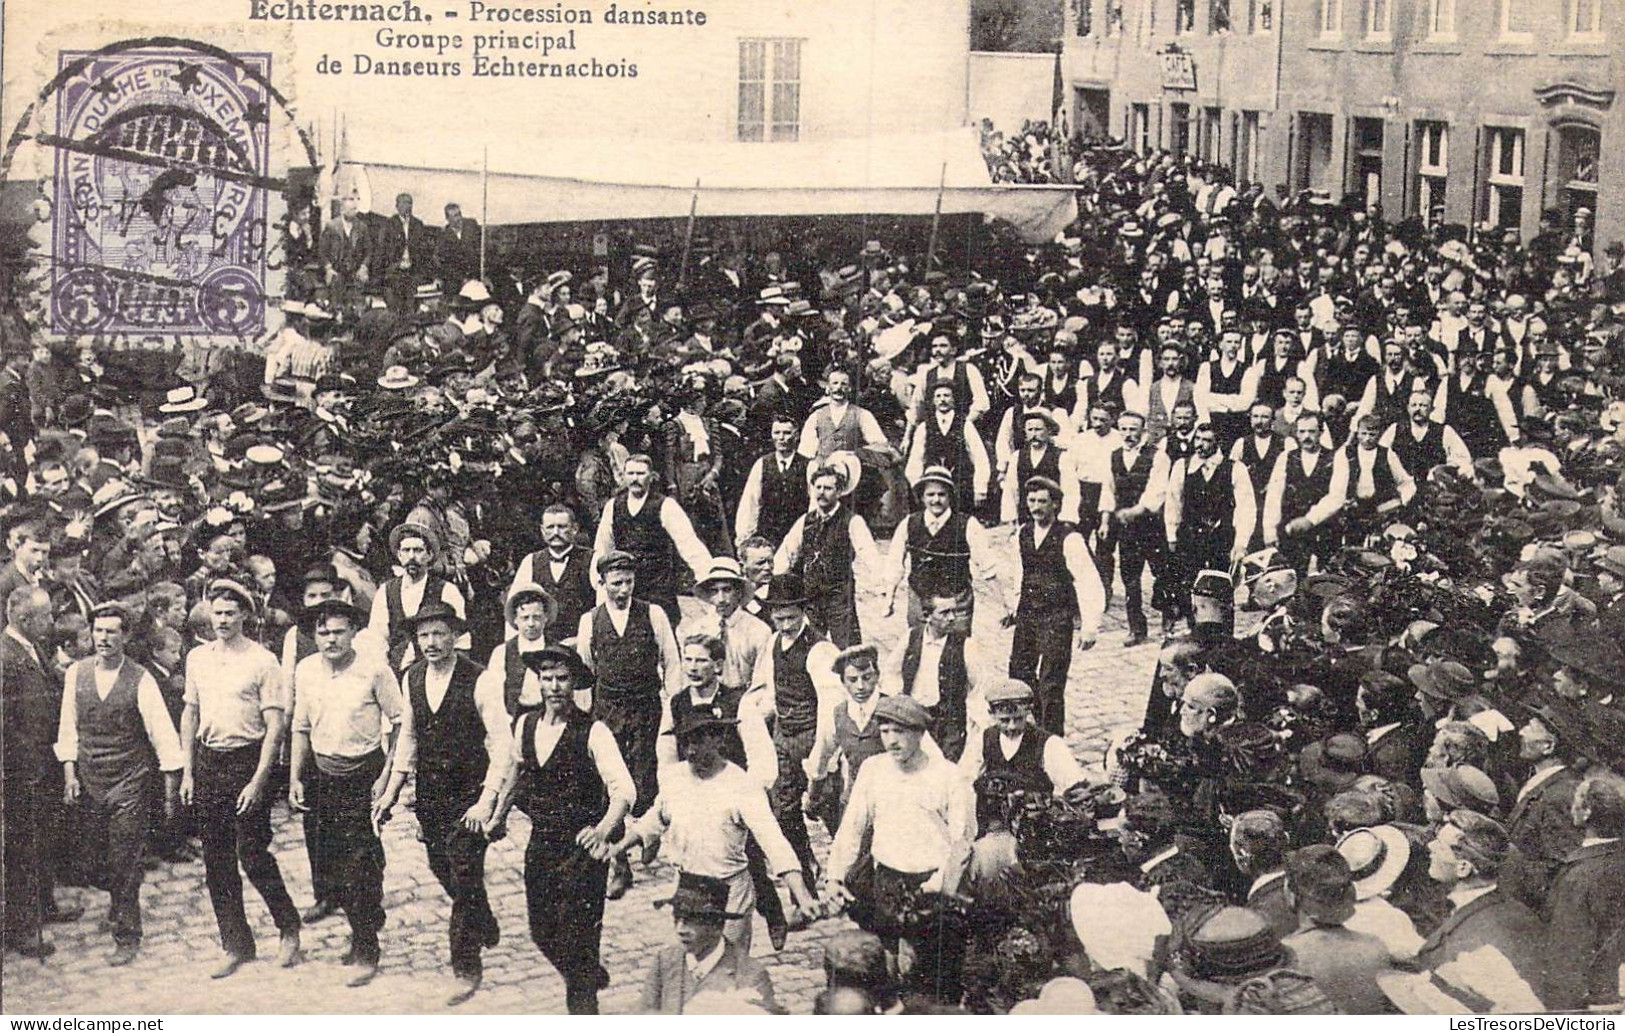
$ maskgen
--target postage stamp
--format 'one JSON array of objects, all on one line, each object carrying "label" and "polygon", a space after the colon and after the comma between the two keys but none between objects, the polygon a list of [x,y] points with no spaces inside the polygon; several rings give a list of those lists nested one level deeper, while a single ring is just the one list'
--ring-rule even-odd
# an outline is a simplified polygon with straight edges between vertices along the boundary
[{"label": "postage stamp", "polygon": [[182,334],[252,336],[264,329],[270,197],[277,184],[271,177],[269,52],[215,56],[191,47],[151,45],[115,52],[61,51],[59,70],[74,69],[54,96],[56,129],[39,140],[54,150],[50,307],[50,328],[58,334]]}]

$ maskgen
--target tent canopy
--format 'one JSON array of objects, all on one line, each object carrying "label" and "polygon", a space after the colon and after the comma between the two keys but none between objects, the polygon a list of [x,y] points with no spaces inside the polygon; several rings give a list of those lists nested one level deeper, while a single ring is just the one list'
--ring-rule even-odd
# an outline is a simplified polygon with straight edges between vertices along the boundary
[{"label": "tent canopy", "polygon": [[984,213],[1010,221],[1030,243],[1048,240],[1076,217],[1072,188],[994,184],[989,177],[974,129],[963,128],[937,134],[869,137],[794,143],[723,143],[594,138],[499,142],[484,153],[450,155],[442,138],[428,154],[405,136],[368,142],[366,152],[343,161],[341,175],[353,175],[364,207],[387,211],[396,193],[411,193],[420,212],[437,213],[450,201],[492,225],[687,217],[696,195],[698,216],[929,215],[936,209],[940,186],[942,214]]}]

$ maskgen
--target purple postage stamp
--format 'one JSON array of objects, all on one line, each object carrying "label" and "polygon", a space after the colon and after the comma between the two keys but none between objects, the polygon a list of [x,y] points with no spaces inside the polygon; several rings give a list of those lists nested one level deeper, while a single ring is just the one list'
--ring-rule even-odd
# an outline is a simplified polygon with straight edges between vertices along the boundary
[{"label": "purple postage stamp", "polygon": [[256,53],[217,57],[186,47],[152,45],[110,54],[68,50],[60,54],[60,69],[84,62],[54,97],[56,130],[45,142],[55,147],[50,319],[53,331],[65,334],[166,334],[247,337],[263,331],[266,284],[270,149],[268,127],[270,54]]}]

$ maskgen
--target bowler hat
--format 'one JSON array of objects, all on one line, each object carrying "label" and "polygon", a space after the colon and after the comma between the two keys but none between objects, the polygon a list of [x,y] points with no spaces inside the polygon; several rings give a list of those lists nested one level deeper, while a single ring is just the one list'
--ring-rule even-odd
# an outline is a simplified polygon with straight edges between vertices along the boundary
[{"label": "bowler hat", "polygon": [[429,623],[439,621],[446,623],[454,636],[461,633],[466,627],[466,622],[449,604],[437,600],[423,604],[416,614],[405,617],[403,627],[407,634],[415,637],[420,627]]},{"label": "bowler hat", "polygon": [[541,649],[530,651],[522,651],[520,655],[521,661],[528,670],[539,673],[541,669],[551,664],[564,664],[575,686],[581,688],[592,681],[592,673],[576,651],[558,644],[550,644]]},{"label": "bowler hat", "polygon": [[801,576],[792,573],[774,574],[769,583],[767,595],[763,601],[765,609],[769,611],[777,607],[803,607],[808,600],[804,582]]},{"label": "bowler hat", "polygon": [[729,884],[723,879],[679,871],[678,881],[671,897],[655,901],[655,908],[671,907],[675,917],[683,919],[722,922],[744,918],[745,914],[728,912]]}]

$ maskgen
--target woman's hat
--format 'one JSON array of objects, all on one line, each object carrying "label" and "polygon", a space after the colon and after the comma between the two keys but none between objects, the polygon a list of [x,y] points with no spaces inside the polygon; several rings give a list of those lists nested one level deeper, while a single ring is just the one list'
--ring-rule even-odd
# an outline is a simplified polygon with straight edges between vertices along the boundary
[{"label": "woman's hat", "polygon": [[391,555],[397,555],[403,541],[410,538],[417,538],[423,541],[430,553],[430,563],[440,556],[440,542],[433,530],[423,524],[409,521],[399,525],[390,532],[388,543]]},{"label": "woman's hat", "polygon": [[679,871],[678,881],[671,897],[653,902],[656,908],[671,907],[674,917],[693,920],[723,922],[745,918],[744,914],[727,911],[729,884],[722,879]]},{"label": "woman's hat", "polygon": [[526,582],[514,585],[508,594],[505,603],[505,617],[508,624],[516,626],[516,615],[519,607],[527,603],[540,601],[544,608],[544,624],[551,623],[558,612],[557,601],[547,589],[535,582]]},{"label": "woman's hat", "polygon": [[1348,863],[1354,878],[1356,900],[1361,901],[1380,896],[1393,886],[1405,869],[1411,857],[1411,843],[1399,829],[1390,824],[1351,830],[1339,839],[1336,847]]}]

